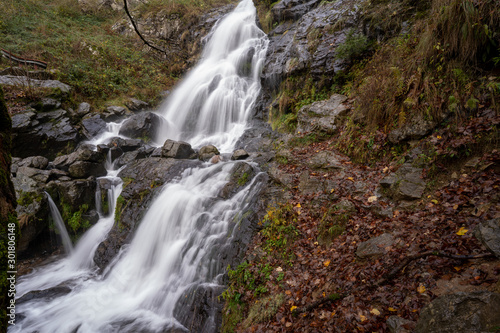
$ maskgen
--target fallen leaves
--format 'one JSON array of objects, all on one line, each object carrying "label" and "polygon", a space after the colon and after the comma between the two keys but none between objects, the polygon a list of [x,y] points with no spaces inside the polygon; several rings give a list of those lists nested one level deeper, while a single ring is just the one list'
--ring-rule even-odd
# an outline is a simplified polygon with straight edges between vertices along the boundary
[{"label": "fallen leaves", "polygon": [[460,236],[461,236],[465,235],[468,231],[468,229],[463,228],[465,227],[460,227],[460,228],[456,234]]}]

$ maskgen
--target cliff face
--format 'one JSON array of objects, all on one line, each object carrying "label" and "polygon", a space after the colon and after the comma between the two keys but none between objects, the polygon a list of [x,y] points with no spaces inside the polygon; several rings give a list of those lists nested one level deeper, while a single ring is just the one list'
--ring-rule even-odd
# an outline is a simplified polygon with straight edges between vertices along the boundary
[{"label": "cliff face", "polygon": [[2,272],[0,278],[0,292],[2,296],[0,303],[1,308],[0,317],[0,332],[6,331],[6,309],[9,301],[7,276],[4,270],[7,266],[9,224],[14,223],[17,231],[17,222],[15,210],[16,203],[16,199],[13,185],[10,178],[10,172],[11,158],[10,154],[11,142],[11,120],[4,101],[2,88],[0,86],[0,264],[2,268]]}]

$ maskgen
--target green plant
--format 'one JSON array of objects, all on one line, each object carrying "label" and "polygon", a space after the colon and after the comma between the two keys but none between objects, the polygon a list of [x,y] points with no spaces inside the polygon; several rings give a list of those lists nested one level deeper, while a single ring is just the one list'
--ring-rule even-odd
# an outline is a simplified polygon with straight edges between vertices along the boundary
[{"label": "green plant", "polygon": [[361,33],[356,33],[355,29],[351,29],[347,32],[345,40],[342,44],[338,45],[335,51],[335,58],[343,60],[351,60],[358,57],[362,54],[367,51],[369,45],[367,37]]},{"label": "green plant", "polygon": [[243,186],[248,182],[249,174],[246,172],[245,172],[239,177],[237,182],[239,186]]}]

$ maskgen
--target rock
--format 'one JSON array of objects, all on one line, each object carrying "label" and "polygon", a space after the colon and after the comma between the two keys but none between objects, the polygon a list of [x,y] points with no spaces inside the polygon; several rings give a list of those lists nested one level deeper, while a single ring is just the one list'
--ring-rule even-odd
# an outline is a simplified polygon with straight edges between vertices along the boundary
[{"label": "rock", "polygon": [[491,252],[498,258],[500,258],[500,218],[496,218],[486,221],[482,221],[476,228],[474,232],[475,237]]},{"label": "rock", "polygon": [[94,116],[86,118],[82,120],[82,129],[84,134],[89,140],[96,137],[101,134],[105,132],[107,128],[107,126],[106,122],[102,119],[100,115],[94,115]]},{"label": "rock", "polygon": [[236,162],[230,171],[230,175],[228,183],[222,188],[219,194],[221,198],[227,199],[231,197],[243,187],[247,185],[251,181],[255,175],[255,171],[252,166],[245,162]]},{"label": "rock", "polygon": [[162,147],[162,157],[168,158],[185,159],[191,159],[196,157],[196,154],[189,143],[184,142],[180,141],[175,141],[167,139]]},{"label": "rock", "polygon": [[409,320],[396,316],[390,316],[387,320],[386,322],[390,332],[393,333],[408,333],[413,332],[416,323],[413,321]]},{"label": "rock", "polygon": [[372,238],[367,241],[363,242],[359,244],[357,249],[356,254],[360,259],[372,258],[380,256],[387,252],[386,248],[392,246],[395,242],[394,238],[391,234],[385,233],[377,237]]},{"label": "rock", "polygon": [[62,93],[67,94],[72,88],[68,85],[56,80],[42,80],[32,79],[28,77],[24,76],[18,76],[6,75],[4,76],[0,76],[0,85],[9,85],[27,87],[31,87],[50,88],[61,91]]},{"label": "rock", "polygon": [[426,183],[421,177],[423,169],[421,168],[414,167],[409,163],[405,163],[394,173],[392,173],[381,180],[379,184],[388,196],[396,200],[415,200],[421,198],[426,187]]},{"label": "rock", "polygon": [[116,167],[121,167],[134,161],[139,159],[146,158],[146,156],[145,152],[140,150],[136,150],[136,151],[127,152],[120,156],[115,162]]},{"label": "rock", "polygon": [[[18,205],[16,209],[18,217],[20,232],[20,236],[17,248],[18,253],[22,253],[26,251],[30,245],[48,226],[48,220],[49,212],[47,198],[39,189],[34,188],[30,191],[19,191],[17,187],[16,191],[18,198]],[[16,186],[16,180],[14,180],[14,185]]]},{"label": "rock", "polygon": [[246,159],[250,156],[246,151],[242,149],[237,149],[239,150],[234,151],[231,157],[231,160],[242,160]]},{"label": "rock", "polygon": [[72,213],[78,211],[84,203],[89,206],[89,210],[93,210],[95,207],[95,202],[96,182],[93,180],[87,180],[80,179],[76,180],[62,181],[58,180],[52,181],[47,185],[47,191],[51,194],[52,198],[61,212],[63,212],[62,205],[67,205],[67,210]]},{"label": "rock", "polygon": [[445,333],[468,332],[492,332],[500,326],[500,294],[487,291],[481,292],[465,293],[461,292],[442,296],[437,298],[421,310],[419,319],[416,328],[416,332],[421,333],[432,333],[436,332]]},{"label": "rock", "polygon": [[24,159],[15,164],[19,166],[24,166],[32,168],[41,169],[46,169],[49,163],[49,161],[46,157],[40,156],[32,156]]},{"label": "rock", "polygon": [[345,199],[343,199],[337,204],[336,205],[339,210],[342,210],[348,213],[355,213],[356,211],[356,207],[352,201]]},{"label": "rock", "polygon": [[300,0],[282,0],[272,7],[271,12],[273,16],[273,22],[282,22],[288,20],[297,20],[305,14],[312,8],[317,5],[321,1],[317,0],[312,0],[308,1]]},{"label": "rock", "polygon": [[224,305],[224,301],[220,297],[225,287],[216,285],[212,286],[208,285],[198,285],[190,288],[184,292],[175,305],[173,313],[175,319],[177,319],[184,327],[188,328],[189,332],[212,332],[214,329],[214,321],[222,320],[222,309]]},{"label": "rock", "polygon": [[281,184],[287,187],[292,187],[293,185],[293,177],[289,174],[280,170],[274,165],[273,165],[269,167],[268,174],[271,178],[273,180],[276,182]]},{"label": "rock", "polygon": [[73,290],[66,286],[57,286],[48,289],[31,291],[27,293],[17,300],[16,299],[16,304],[20,305],[29,301],[36,299],[42,299],[45,301],[51,300],[58,297],[68,294]]},{"label": "rock", "polygon": [[12,150],[13,155],[19,157],[26,157],[40,155],[52,159],[62,152],[69,152],[80,139],[80,135],[76,129],[71,124],[70,120],[65,116],[67,111],[61,110],[56,110],[49,112],[41,112],[37,114],[30,112],[23,113],[12,116],[13,131],[12,138],[13,145]]},{"label": "rock", "polygon": [[114,146],[115,147],[119,148],[124,152],[132,151],[138,149],[143,146],[143,142],[139,139],[124,139],[117,137],[114,138],[113,137],[109,143],[108,144],[108,148],[109,146],[112,150]]},{"label": "rock", "polygon": [[91,111],[91,107],[89,103],[83,102],[81,103],[80,103],[76,112],[78,116],[82,117],[86,115]]},{"label": "rock", "polygon": [[324,183],[318,179],[314,178],[310,178],[310,176],[309,172],[305,171],[300,175],[299,179],[299,183],[298,187],[300,192],[304,194],[311,194],[321,192],[325,191],[324,190]]},{"label": "rock", "polygon": [[35,103],[30,104],[34,109],[38,111],[45,112],[57,109],[61,106],[61,102],[55,99],[51,98],[42,98],[41,100]]},{"label": "rock", "polygon": [[[122,179],[127,179],[127,184],[123,186],[122,193],[115,210],[117,214],[115,217],[116,221],[107,238],[98,247],[94,257],[95,264],[102,269],[105,268],[118,253],[123,245],[130,241],[145,211],[164,183],[180,176],[185,169],[199,164],[200,162],[196,160],[185,160],[169,159],[153,157],[137,160],[126,165],[119,175]],[[106,190],[112,186],[110,182],[100,183],[101,195],[108,192]]]},{"label": "rock", "polygon": [[90,176],[100,177],[106,175],[106,169],[102,163],[97,163],[85,161],[77,161],[70,165],[68,169],[69,175],[73,178],[86,178]]},{"label": "rock", "polygon": [[134,115],[128,118],[122,125],[120,129],[119,134],[125,136],[133,138],[140,138],[146,142],[151,140],[155,138],[160,127],[163,121],[163,118],[151,112],[143,112]]},{"label": "rock", "polygon": [[134,98],[131,98],[125,103],[128,109],[135,112],[144,110],[148,108],[149,106],[149,104],[145,102]]},{"label": "rock", "polygon": [[[89,145],[83,145],[74,152],[68,155],[63,155],[56,158],[53,162],[53,166],[58,169],[65,171],[70,171],[70,169],[73,164],[77,164],[77,162],[90,162],[86,164],[79,163],[73,170],[73,174],[77,174],[88,173],[81,171],[84,169],[89,171],[94,170],[97,174],[102,175],[102,170],[105,157],[103,153],[98,151],[93,150],[93,147]],[[78,178],[85,178],[89,176],[74,176]],[[102,168],[98,166],[99,164]]]},{"label": "rock", "polygon": [[421,116],[415,116],[417,117],[412,117],[410,123],[406,124],[402,127],[394,130],[389,133],[388,138],[389,141],[394,144],[399,144],[404,141],[413,140],[417,140],[431,133],[432,130],[436,127],[438,123],[434,121],[426,120]]},{"label": "rock", "polygon": [[317,132],[332,134],[334,133],[337,127],[339,117],[341,117],[345,115],[349,109],[348,105],[343,104],[347,99],[347,97],[342,95],[334,94],[328,100],[320,101],[305,106],[300,109],[297,116],[298,125],[296,130],[300,133]]},{"label": "rock", "polygon": [[103,114],[102,112],[102,116],[105,121],[110,122],[116,121],[122,119],[128,112],[128,111],[125,107],[119,106],[108,106]]},{"label": "rock", "polygon": [[341,170],[344,169],[343,165],[339,161],[337,155],[331,151],[322,151],[310,157],[312,158],[307,162],[310,167],[314,169],[337,169]]},{"label": "rock", "polygon": [[209,161],[216,155],[220,155],[220,153],[216,147],[212,145],[208,145],[200,148],[198,155],[199,160],[204,161]]},{"label": "rock", "polygon": [[221,161],[223,161],[223,159],[221,155],[215,155],[210,159],[210,163],[215,164],[216,164]]}]

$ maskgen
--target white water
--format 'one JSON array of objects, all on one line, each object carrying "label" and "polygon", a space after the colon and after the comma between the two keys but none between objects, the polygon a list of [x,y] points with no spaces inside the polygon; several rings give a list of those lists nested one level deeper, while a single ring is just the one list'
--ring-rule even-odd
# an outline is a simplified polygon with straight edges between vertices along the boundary
[{"label": "white water", "polygon": [[[258,189],[259,176],[228,200],[220,199],[219,193],[228,180],[234,161],[185,170],[180,179],[165,185],[143,218],[131,243],[125,246],[102,275],[98,274],[93,263],[94,252],[113,225],[114,216],[104,217],[81,238],[71,256],[21,278],[17,287],[19,297],[31,291],[42,290],[61,285],[71,287],[71,293],[55,298],[36,298],[18,305],[17,311],[26,318],[10,327],[10,332],[162,332],[171,328],[185,329],[174,317],[179,298],[191,287],[203,285],[218,285],[224,269],[218,257],[218,250],[229,242],[236,225],[233,220],[236,214],[246,208]],[[255,26],[255,8],[250,0],[243,0],[234,11],[218,24],[206,48],[201,62],[173,93],[160,113],[167,118],[168,124],[156,142],[161,142],[168,138],[188,141],[195,147],[213,143],[221,152],[230,152],[245,129],[254,102],[259,92],[259,72],[267,46],[266,36]],[[121,188],[119,184],[109,195],[115,199],[110,207],[112,213]],[[207,320],[202,332],[215,331],[215,322]],[[103,142],[113,135],[108,133],[96,139],[95,143]],[[253,51],[246,67],[243,60],[253,47]]]},{"label": "white water", "polygon": [[52,218],[55,223],[58,230],[60,234],[64,249],[67,254],[70,254],[73,250],[73,246],[63,220],[58,209],[50,195],[46,192],[44,192],[47,196],[48,201],[51,214]]}]

